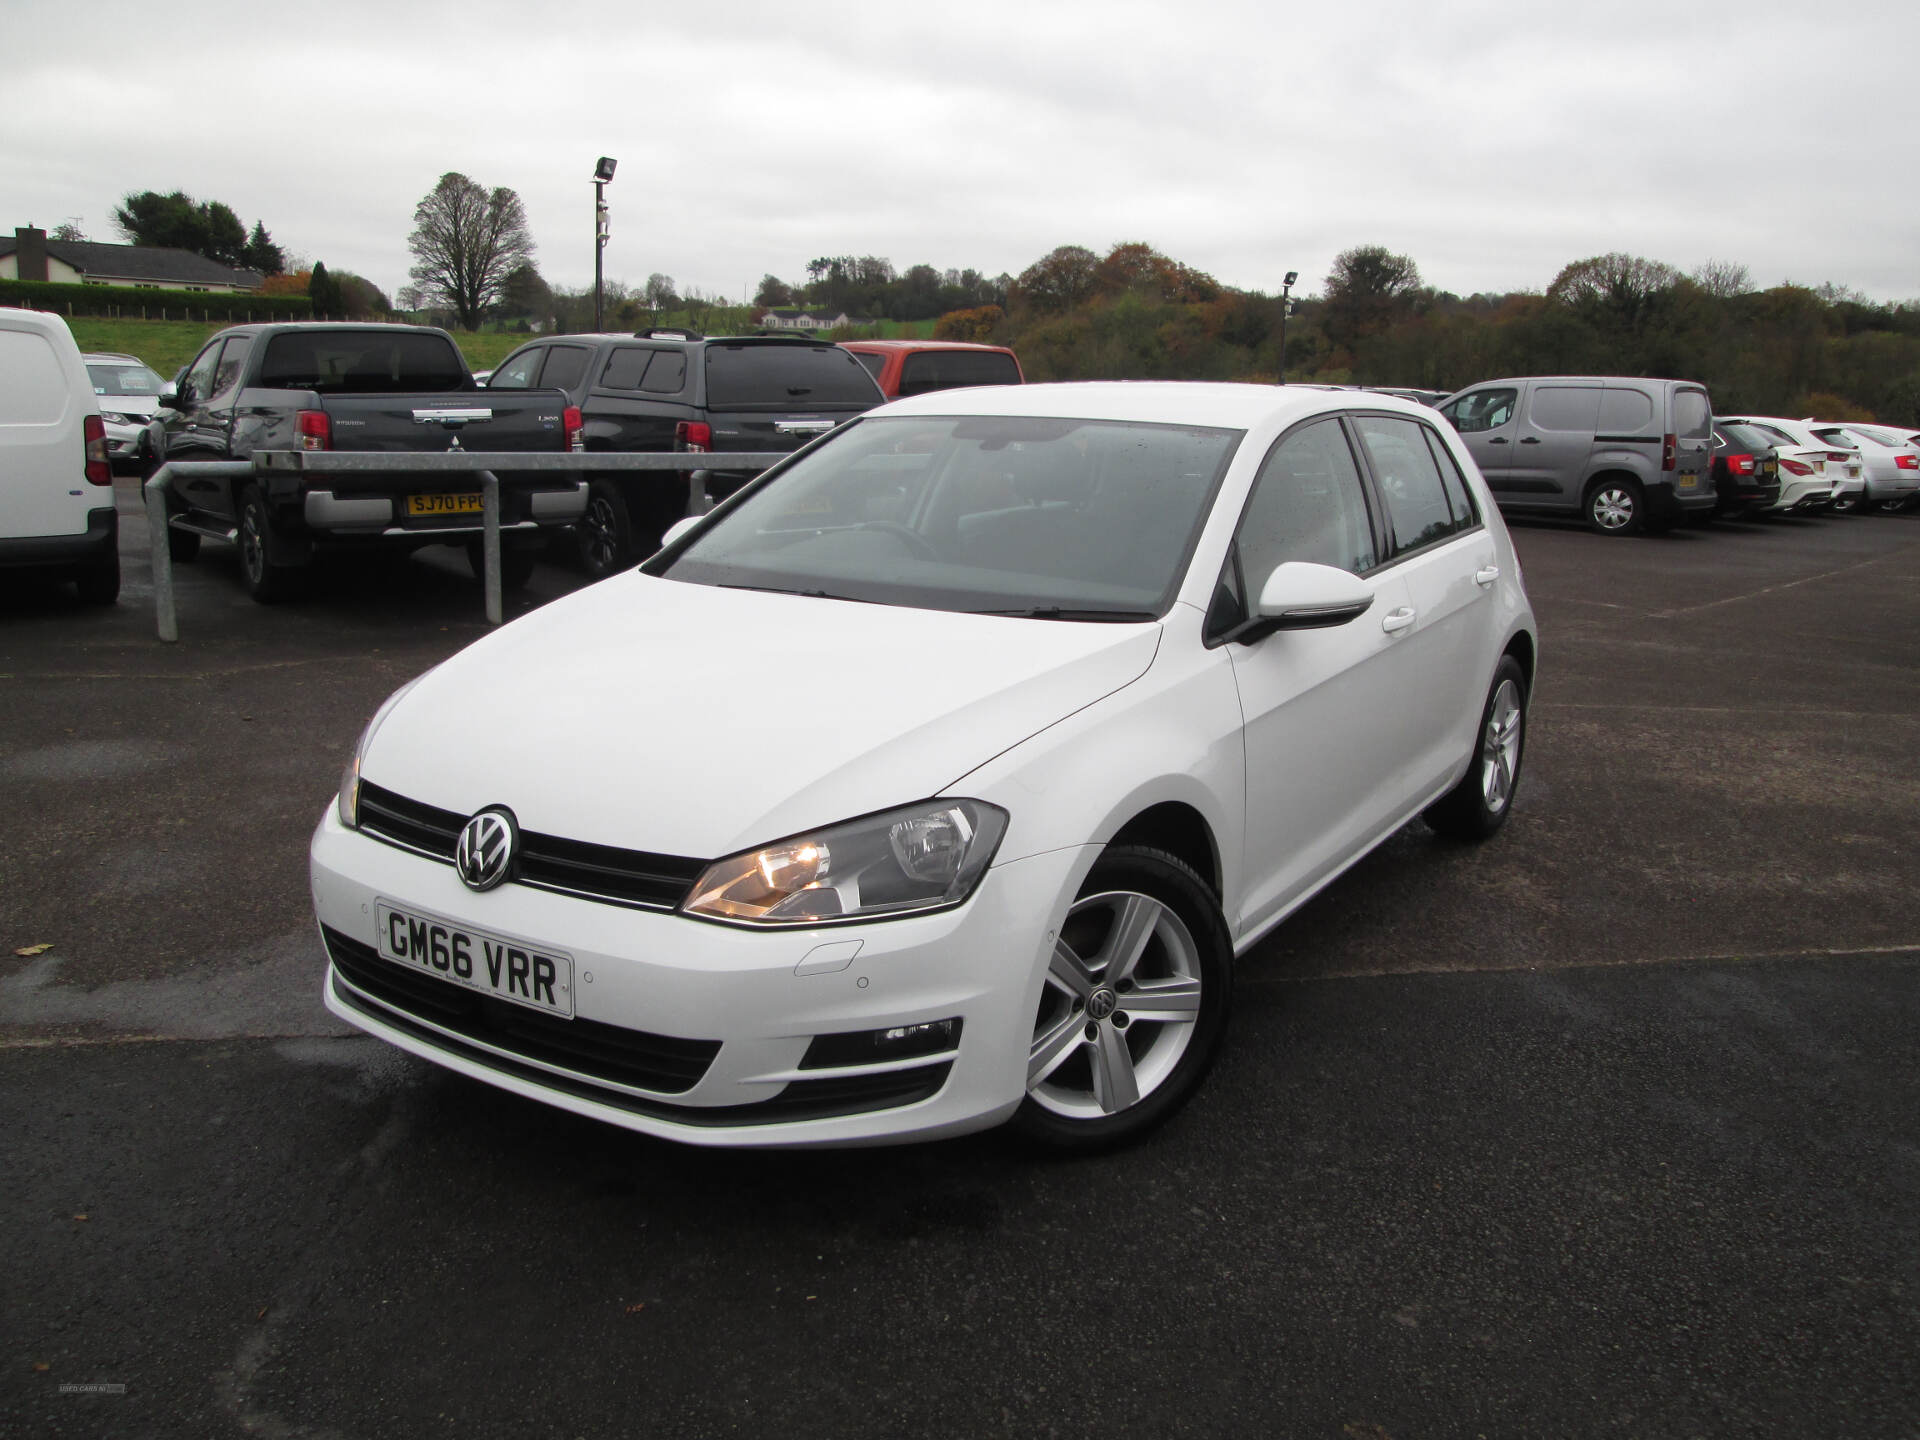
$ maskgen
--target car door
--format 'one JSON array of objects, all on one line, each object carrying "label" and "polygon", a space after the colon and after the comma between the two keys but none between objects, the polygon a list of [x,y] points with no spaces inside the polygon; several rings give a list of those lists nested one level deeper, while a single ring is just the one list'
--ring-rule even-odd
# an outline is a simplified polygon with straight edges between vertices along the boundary
[{"label": "car door", "polygon": [[1236,532],[1214,633],[1226,634],[1236,614],[1244,616],[1277,565],[1292,560],[1332,565],[1358,575],[1375,596],[1369,611],[1339,627],[1274,632],[1251,644],[1225,641],[1241,703],[1246,770],[1245,887],[1235,932],[1247,933],[1286,912],[1379,835],[1404,804],[1399,781],[1409,708],[1402,656],[1413,617],[1403,573],[1379,567],[1381,549],[1350,433],[1336,416],[1300,424],[1277,441],[1265,460]]},{"label": "car door", "polygon": [[1400,712],[1410,720],[1395,757],[1401,767],[1393,784],[1409,805],[1448,786],[1474,743],[1482,703],[1492,671],[1498,628],[1487,618],[1500,572],[1494,538],[1481,519],[1454,455],[1436,429],[1409,417],[1360,413],[1352,423],[1386,518],[1389,562],[1404,582],[1413,619],[1399,646]]},{"label": "car door", "polygon": [[1530,383],[1519,414],[1502,489],[1570,509],[1580,505],[1588,458],[1591,454],[1603,390],[1599,385],[1539,380]]},{"label": "car door", "polygon": [[1520,385],[1491,385],[1468,390],[1443,407],[1441,412],[1458,433],[1491,488],[1498,492],[1502,489],[1512,462],[1521,390]]},{"label": "car door", "polygon": [[[178,384],[176,400],[164,423],[165,457],[168,461],[223,461],[229,458],[227,427],[219,422],[211,405],[221,353],[228,337],[216,337],[199,353]],[[223,481],[201,477],[175,476],[175,492],[188,507],[214,513],[225,513],[227,488]]]},{"label": "car door", "polygon": [[1711,488],[1712,407],[1707,392],[1700,387],[1673,386],[1671,432],[1675,437],[1675,485],[1677,494],[1687,497],[1704,493]]}]

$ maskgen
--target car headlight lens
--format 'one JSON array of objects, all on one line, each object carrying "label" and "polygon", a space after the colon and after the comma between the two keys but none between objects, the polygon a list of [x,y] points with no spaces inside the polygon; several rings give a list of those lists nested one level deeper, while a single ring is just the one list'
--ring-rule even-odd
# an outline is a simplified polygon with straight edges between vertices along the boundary
[{"label": "car headlight lens", "polygon": [[367,747],[383,722],[400,701],[429,674],[430,670],[414,678],[395,691],[383,702],[362,732],[341,775],[336,798],[336,812],[341,823],[348,828],[357,828],[361,765]]},{"label": "car headlight lens", "polygon": [[1007,812],[978,800],[934,800],[833,826],[713,863],[697,880],[683,909],[691,915],[761,925],[809,925],[922,913],[959,904],[970,895],[985,872],[1006,829]]}]

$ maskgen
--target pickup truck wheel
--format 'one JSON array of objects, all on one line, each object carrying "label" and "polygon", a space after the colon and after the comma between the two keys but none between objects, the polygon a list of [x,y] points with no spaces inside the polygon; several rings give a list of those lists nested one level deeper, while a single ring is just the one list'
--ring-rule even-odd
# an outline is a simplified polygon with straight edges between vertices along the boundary
[{"label": "pickup truck wheel", "polygon": [[627,566],[631,552],[632,531],[626,505],[618,490],[603,480],[591,481],[586,509],[577,530],[580,562],[591,578],[599,580]]},{"label": "pickup truck wheel", "polygon": [[271,604],[286,598],[294,591],[299,573],[296,568],[273,562],[269,553],[270,519],[264,497],[257,486],[250,485],[242,492],[238,541],[243,581],[250,596],[258,603]]}]

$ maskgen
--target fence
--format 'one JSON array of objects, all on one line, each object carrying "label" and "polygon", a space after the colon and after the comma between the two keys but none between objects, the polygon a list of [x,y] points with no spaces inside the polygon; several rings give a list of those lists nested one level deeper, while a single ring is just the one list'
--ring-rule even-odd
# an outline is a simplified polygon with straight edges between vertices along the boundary
[{"label": "fence", "polygon": [[[687,473],[687,515],[703,514],[710,507],[705,487],[708,472],[718,469],[730,472],[762,470],[787,457],[778,452],[521,454],[473,452],[385,453],[270,451],[257,454],[249,461],[201,462],[174,461],[163,465],[144,483],[144,497],[150,527],[157,631],[162,642],[177,642],[179,635],[172,560],[167,540],[170,523],[166,501],[176,478],[242,479],[296,473],[303,476],[356,475],[473,475],[482,491],[483,582],[488,623],[502,624],[499,481],[496,473],[574,473],[584,480],[599,474],[645,471],[683,471]],[[431,541],[436,531],[404,532]]]}]

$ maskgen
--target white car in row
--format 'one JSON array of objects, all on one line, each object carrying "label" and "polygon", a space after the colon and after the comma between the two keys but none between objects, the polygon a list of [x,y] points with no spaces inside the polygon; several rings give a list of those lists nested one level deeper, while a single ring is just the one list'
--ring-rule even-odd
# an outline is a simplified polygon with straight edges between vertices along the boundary
[{"label": "white car in row", "polygon": [[1775,513],[1821,508],[1845,511],[1858,507],[1866,490],[1862,462],[1856,450],[1815,434],[1807,421],[1757,416],[1722,416],[1722,421],[1751,427],[1773,441],[1777,449],[1781,490],[1779,500],[1768,509]]},{"label": "white car in row", "polygon": [[110,461],[116,465],[133,467],[145,474],[158,464],[150,433],[160,408],[159,395],[166,381],[136,356],[114,352],[88,352],[82,357],[104,422]]},{"label": "white car in row", "polygon": [[1126,1141],[1166,1117],[1193,1093],[1225,1037],[1236,960],[1378,843],[1415,818],[1464,839],[1491,836],[1511,813],[1536,662],[1536,631],[1515,554],[1491,495],[1457,435],[1428,408],[1387,395],[1244,385],[1106,383],[947,390],[877,408],[795,453],[704,518],[680,522],[656,556],[498,630],[396,692],[368,725],[311,844],[312,895],[329,961],[324,1003],[354,1026],[463,1074],[634,1131],[714,1145],[858,1144],[955,1134],[1010,1121],[1066,1149]]},{"label": "white car in row", "polygon": [[1909,432],[1863,423],[1808,422],[1814,434],[1831,444],[1851,446],[1865,466],[1865,506],[1890,511],[1905,507],[1920,493],[1920,448],[1916,448]]}]

